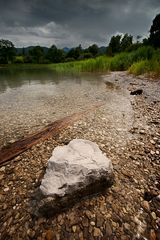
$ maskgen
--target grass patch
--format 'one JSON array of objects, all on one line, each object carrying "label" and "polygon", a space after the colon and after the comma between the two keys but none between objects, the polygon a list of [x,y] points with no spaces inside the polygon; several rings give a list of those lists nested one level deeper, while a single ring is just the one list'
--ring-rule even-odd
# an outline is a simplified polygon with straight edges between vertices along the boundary
[{"label": "grass patch", "polygon": [[146,73],[148,73],[148,69],[149,71],[148,67],[149,63],[148,65],[148,60],[141,60],[141,61],[134,63],[133,63],[129,69],[129,73],[131,73],[135,75],[140,75]]},{"label": "grass patch", "polygon": [[141,75],[147,73],[145,74],[150,74],[154,76],[160,76],[160,62],[156,60],[152,59],[150,60],[144,60],[137,62],[133,64],[132,65],[129,69],[129,73],[131,73],[135,75]]},{"label": "grass patch", "polygon": [[54,71],[60,73],[72,73],[77,72],[75,73],[82,72],[106,72],[110,70],[110,58],[105,56],[101,56],[93,59],[84,60],[71,62],[56,64],[49,64],[48,67]]},{"label": "grass patch", "polygon": [[[47,69],[52,71],[56,73],[67,73],[71,74],[83,72],[99,72],[118,71],[122,71],[127,70],[131,73],[137,75],[148,73],[153,73],[153,75],[160,75],[160,49],[156,50],[150,46],[143,46],[131,52],[123,52],[112,57],[105,56],[101,56],[96,58],[88,59],[84,60],[67,62],[63,63],[51,64],[15,64],[8,67],[12,68],[32,70],[42,68],[40,69]],[[17,62],[23,62],[23,58],[17,57]]]}]

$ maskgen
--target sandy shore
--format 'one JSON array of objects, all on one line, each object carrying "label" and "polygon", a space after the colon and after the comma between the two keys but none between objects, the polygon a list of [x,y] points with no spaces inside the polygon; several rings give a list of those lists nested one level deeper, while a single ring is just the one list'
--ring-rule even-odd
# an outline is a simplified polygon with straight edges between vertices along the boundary
[{"label": "sandy shore", "polygon": [[[88,97],[87,107],[96,101],[104,103],[102,107],[94,111],[90,112],[80,120],[60,133],[56,138],[48,140],[33,147],[16,158],[11,162],[0,168],[0,206],[1,210],[0,214],[0,238],[3,239],[68,239],[112,239],[116,240],[141,239],[159,239],[160,235],[160,201],[158,197],[160,188],[160,167],[159,163],[160,159],[160,81],[152,80],[144,78],[135,78],[123,72],[117,72],[107,76],[103,76],[105,82],[98,94],[94,93],[94,97]],[[55,146],[67,144],[72,138],[83,138],[96,142],[99,146],[113,162],[115,177],[115,183],[107,192],[79,202],[67,211],[49,219],[43,218],[37,218],[33,216],[32,209],[30,205],[33,194],[39,185],[45,170],[47,162]],[[143,94],[138,96],[130,96],[130,91],[138,88],[143,89]],[[84,110],[84,101],[87,97],[82,98],[77,110]],[[5,144],[12,139],[8,137],[2,144]],[[110,92],[105,93],[110,86]],[[22,127],[19,136],[24,131]],[[47,119],[47,124],[51,119]],[[72,108],[71,112],[76,110]]]}]

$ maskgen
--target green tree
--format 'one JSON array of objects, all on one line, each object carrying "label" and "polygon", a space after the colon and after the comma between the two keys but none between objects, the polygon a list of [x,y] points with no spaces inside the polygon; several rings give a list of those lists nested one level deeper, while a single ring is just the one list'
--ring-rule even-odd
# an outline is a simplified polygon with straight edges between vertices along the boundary
[{"label": "green tree", "polygon": [[80,59],[83,51],[82,50],[81,43],[79,46],[75,48],[75,54],[74,52],[75,56],[74,58],[77,60]]},{"label": "green tree", "polygon": [[57,63],[64,62],[65,56],[65,54],[63,50],[61,49],[57,49],[56,61]]},{"label": "green tree", "polygon": [[109,56],[113,56],[112,49],[111,45],[110,47],[109,45],[106,49],[106,54]]},{"label": "green tree", "polygon": [[54,45],[52,45],[48,50],[46,57],[50,62],[55,62],[56,58],[55,57],[57,51],[57,47]]},{"label": "green tree", "polygon": [[9,63],[13,61],[16,54],[16,51],[14,46],[12,42],[8,40],[1,39],[0,42],[0,63],[8,64]]},{"label": "green tree", "polygon": [[77,46],[79,47],[73,48],[67,53],[66,58],[78,60],[79,58],[80,60],[83,52],[81,45]]},{"label": "green tree", "polygon": [[160,47],[160,14],[158,14],[154,19],[150,29],[150,35],[149,40],[150,44],[157,48],[158,47]]},{"label": "green tree", "polygon": [[35,63],[43,63],[44,62],[44,58],[45,56],[43,48],[39,46],[36,46],[32,48],[29,52],[29,56],[33,57],[32,58],[32,62]]},{"label": "green tree", "polygon": [[132,45],[133,37],[134,36],[129,35],[126,33],[121,40],[120,44],[121,50],[122,51],[124,51]]},{"label": "green tree", "polygon": [[92,58],[93,56],[90,52],[86,51],[85,50],[82,56],[83,60],[84,59]]},{"label": "green tree", "polygon": [[150,42],[149,39],[145,38],[142,40],[143,45],[145,46],[149,45]]},{"label": "green tree", "polygon": [[32,56],[28,54],[24,56],[24,63],[34,63],[34,60]]},{"label": "green tree", "polygon": [[22,51],[22,55],[25,56],[25,48],[23,47]]},{"label": "green tree", "polygon": [[112,36],[112,37],[109,44],[108,48],[113,54],[118,53],[121,51],[121,35],[115,35],[117,36]]},{"label": "green tree", "polygon": [[99,52],[99,49],[97,45],[95,44],[94,44],[90,46],[89,45],[88,52],[92,54],[93,57],[97,56]]},{"label": "green tree", "polygon": [[55,63],[63,62],[64,60],[64,51],[60,49],[56,49],[58,48],[54,45],[52,45],[49,49],[47,53],[46,57],[50,62]]},{"label": "green tree", "polygon": [[75,59],[75,48],[71,48],[67,54],[66,57],[66,59]]}]

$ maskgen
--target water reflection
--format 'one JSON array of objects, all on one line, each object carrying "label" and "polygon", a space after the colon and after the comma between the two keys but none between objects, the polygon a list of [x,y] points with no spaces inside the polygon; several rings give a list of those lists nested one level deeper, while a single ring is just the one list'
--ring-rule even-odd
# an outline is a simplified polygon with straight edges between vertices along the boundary
[{"label": "water reflection", "polygon": [[[18,69],[8,68],[4,69],[0,68],[0,117],[1,121],[0,128],[0,145],[5,144],[12,139],[16,140],[22,137],[39,130],[50,123],[56,120],[74,113],[83,111],[98,103],[103,103],[104,116],[102,114],[102,123],[107,120],[107,127],[108,131],[120,131],[116,129],[129,129],[131,120],[130,119],[132,115],[130,103],[128,96],[123,88],[118,89],[114,86],[118,84],[112,83],[114,79],[113,73],[104,79],[101,75],[91,74],[68,75],[56,74],[49,70],[41,68],[33,69]],[[97,116],[99,117],[99,112]]]},{"label": "water reflection", "polygon": [[96,76],[91,75],[93,74],[87,74],[67,75],[57,74],[51,70],[41,67],[33,69],[14,68],[10,67],[9,68],[5,67],[7,68],[0,68],[0,93],[6,92],[8,88],[9,89],[15,89],[23,86],[24,85],[36,85],[38,84],[43,85],[47,84],[48,85],[58,84],[63,81],[71,81],[77,84],[81,85],[83,80],[84,81],[89,81],[93,85],[99,85],[100,81],[100,77],[96,75]]},{"label": "water reflection", "polygon": [[0,92],[4,92],[9,88],[15,88],[13,89],[20,87],[24,85],[39,84],[44,84],[48,83],[48,80],[54,80],[55,85],[57,82],[58,84],[58,79],[54,77],[53,78],[53,74],[51,71],[47,71],[40,68],[38,69],[28,69],[30,70],[25,69],[7,68],[1,68],[0,71]]}]

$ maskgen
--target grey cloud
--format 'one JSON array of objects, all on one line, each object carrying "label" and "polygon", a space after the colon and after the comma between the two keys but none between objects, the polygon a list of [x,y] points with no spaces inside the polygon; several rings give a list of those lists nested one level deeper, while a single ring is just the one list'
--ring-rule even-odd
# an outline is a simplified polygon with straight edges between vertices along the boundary
[{"label": "grey cloud", "polygon": [[135,36],[138,35],[147,35],[153,19],[156,14],[160,12],[160,5],[159,0],[124,0],[122,1],[114,0],[48,0],[0,0],[0,28],[1,38],[7,38],[14,42],[17,46],[39,44],[47,45],[56,44],[60,47],[69,46],[75,46],[80,43],[84,46],[94,43],[101,45],[106,45],[112,35],[118,32],[125,33],[129,33]]}]

